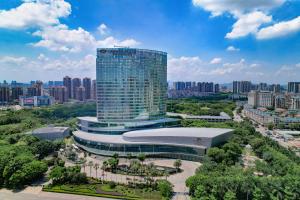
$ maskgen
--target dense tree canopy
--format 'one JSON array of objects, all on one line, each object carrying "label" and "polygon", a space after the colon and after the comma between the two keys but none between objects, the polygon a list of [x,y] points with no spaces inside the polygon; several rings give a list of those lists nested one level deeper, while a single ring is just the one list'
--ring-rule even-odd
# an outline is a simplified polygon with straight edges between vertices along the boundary
[{"label": "dense tree canopy", "polygon": [[[196,175],[189,178],[186,183],[190,190],[190,193],[193,199],[237,199],[241,200],[248,199],[258,200],[289,199],[300,199],[300,158],[293,153],[280,146],[275,142],[268,138],[262,136],[253,129],[252,125],[248,122],[242,122],[236,130],[233,137],[230,142],[220,147],[211,148],[203,162],[203,165],[197,170]],[[241,159],[243,148],[246,144],[250,144],[254,152],[259,159],[255,161],[255,166],[246,168],[242,164]],[[261,175],[255,175],[255,173],[261,173]]]}]

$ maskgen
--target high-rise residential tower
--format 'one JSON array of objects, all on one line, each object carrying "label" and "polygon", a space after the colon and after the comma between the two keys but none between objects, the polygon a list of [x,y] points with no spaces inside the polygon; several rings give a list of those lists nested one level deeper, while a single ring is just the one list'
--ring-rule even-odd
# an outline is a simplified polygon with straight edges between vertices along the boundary
[{"label": "high-rise residential tower", "polygon": [[50,96],[54,97],[55,101],[59,103],[63,103],[67,101],[68,99],[68,95],[67,91],[68,91],[66,87],[64,86],[54,86],[49,89],[50,95]]},{"label": "high-rise residential tower", "polygon": [[67,94],[68,99],[71,99],[72,97],[72,80],[69,76],[65,76],[63,79],[63,84],[65,88],[66,86]]},{"label": "high-rise residential tower", "polygon": [[85,96],[84,98],[88,100],[89,99],[91,99],[91,79],[86,77],[87,78],[83,78],[83,86],[85,90]]},{"label": "high-rise residential tower", "polygon": [[300,93],[300,82],[288,82],[288,92],[291,93]]},{"label": "high-rise residential tower", "polygon": [[245,94],[251,91],[251,82],[249,81],[233,81],[233,93],[236,94]]},{"label": "high-rise residential tower", "polygon": [[75,99],[77,98],[76,93],[77,88],[81,86],[81,79],[79,78],[73,78],[72,81],[72,98]]},{"label": "high-rise residential tower", "polygon": [[91,96],[93,100],[96,100],[96,80],[92,80],[92,89]]}]

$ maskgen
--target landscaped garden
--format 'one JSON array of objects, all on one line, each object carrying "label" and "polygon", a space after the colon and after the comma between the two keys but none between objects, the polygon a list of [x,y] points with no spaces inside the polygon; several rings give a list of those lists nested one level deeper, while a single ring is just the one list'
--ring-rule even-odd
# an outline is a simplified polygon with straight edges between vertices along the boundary
[{"label": "landscaped garden", "polygon": [[[49,177],[52,183],[48,185],[44,186],[43,190],[49,192],[54,192],[75,194],[92,196],[113,198],[124,199],[147,199],[151,200],[166,199],[170,199],[173,193],[172,186],[167,180],[159,179],[161,180],[148,179],[144,179],[144,181],[137,181],[134,179],[131,183],[130,181],[126,184],[118,183],[102,179],[94,178],[88,178],[85,172],[81,172],[81,166],[64,167],[64,163],[61,162],[56,164],[50,172]],[[91,161],[86,165],[96,169],[100,168],[98,164],[93,165]]]},{"label": "landscaped garden", "polygon": [[156,185],[153,187],[149,187],[141,188],[136,185],[136,188],[125,185],[117,184],[113,182],[108,182],[102,183],[98,181],[92,180],[87,184],[76,184],[78,185],[73,184],[53,185],[45,186],[43,190],[50,192],[57,192],[75,194],[92,196],[112,198],[125,199],[144,199],[155,200],[162,199],[162,196]]},{"label": "landscaped garden", "polygon": [[159,166],[155,165],[151,162],[147,164],[145,163],[144,162],[146,158],[145,154],[141,153],[135,158],[134,158],[130,155],[129,154],[127,160],[129,163],[126,162],[125,164],[119,165],[119,159],[117,154],[113,155],[113,157],[103,162],[102,170],[109,171],[116,174],[119,174],[135,176],[140,176],[145,177],[151,179],[154,177],[168,176],[177,173],[181,172],[180,165],[181,167],[181,160],[175,160],[173,166],[175,167]]}]

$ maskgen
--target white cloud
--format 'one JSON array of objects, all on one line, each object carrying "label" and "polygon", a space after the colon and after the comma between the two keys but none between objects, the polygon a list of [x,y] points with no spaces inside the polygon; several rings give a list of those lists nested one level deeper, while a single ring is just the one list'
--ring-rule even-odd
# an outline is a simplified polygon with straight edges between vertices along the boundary
[{"label": "white cloud", "polygon": [[259,11],[256,11],[254,12],[242,15],[240,15],[238,20],[234,23],[233,28],[231,32],[226,34],[226,38],[231,39],[233,39],[243,37],[251,33],[254,34],[257,32],[259,27],[263,24],[268,23],[272,21],[272,17],[270,16],[265,15],[264,13]]},{"label": "white cloud", "polygon": [[0,10],[0,28],[17,29],[32,27],[40,27],[47,26],[55,24],[59,24],[59,18],[63,17],[67,17],[71,12],[71,5],[63,0],[35,0],[29,1],[27,0],[19,6],[15,8],[8,10]]},{"label": "white cloud", "polygon": [[79,71],[79,72],[95,70],[95,66],[96,58],[94,55],[89,54],[84,57],[80,59],[71,59],[68,57],[64,57],[60,59],[52,60],[49,61],[44,65],[41,67],[45,70],[52,71]]},{"label": "white cloud", "polygon": [[76,29],[69,29],[65,24],[59,24],[61,25],[46,27],[39,31],[32,34],[38,36],[43,39],[38,42],[31,45],[38,47],[43,47],[53,51],[75,52],[79,52],[85,49],[90,51],[95,49],[98,47],[103,47],[124,46],[136,46],[140,44],[140,43],[133,39],[129,39],[121,40],[117,39],[112,36],[109,36],[102,40],[98,40],[91,34],[87,31],[80,27]]},{"label": "white cloud", "polygon": [[228,12],[236,16],[244,13],[251,12],[259,10],[266,11],[279,6],[283,4],[286,0],[193,0],[193,5],[196,6],[201,7],[205,10],[211,12],[212,16],[217,16],[221,15],[226,12]]},{"label": "white cloud", "polygon": [[102,35],[107,35],[107,37],[101,40],[98,40],[89,32],[80,27],[71,30],[67,25],[60,23],[59,19],[71,15],[71,5],[63,0],[26,0],[19,6],[9,10],[0,10],[0,27],[10,29],[30,28],[32,27],[38,29],[31,35],[41,37],[41,40],[30,45],[37,47],[42,47],[52,51],[73,52],[80,52],[85,49],[89,52],[93,51],[98,47],[113,47],[114,45],[125,46],[135,46],[140,43],[131,38],[121,40],[108,35],[109,31],[105,24],[101,24],[98,28]]},{"label": "white cloud", "polygon": [[196,77],[202,74],[202,67],[200,67],[204,64],[203,62],[198,56],[192,57],[187,57],[183,56],[178,58],[172,57],[168,59],[168,80],[187,80],[185,81],[192,80],[197,80],[197,78]]},{"label": "white cloud", "polygon": [[220,64],[222,62],[222,58],[213,58],[210,62],[210,64]]},{"label": "white cloud", "polygon": [[254,67],[260,65],[256,63],[248,63],[245,59],[241,59],[236,62],[225,62],[224,64],[218,65],[211,64],[211,61],[205,61],[201,60],[198,56],[195,57],[177,57],[179,58],[172,57],[168,59],[168,80],[173,81],[204,81],[227,82],[231,82],[235,78],[248,80],[261,81],[265,80],[265,75],[264,68],[260,68]]},{"label": "white cloud", "polygon": [[258,39],[267,39],[285,36],[289,34],[294,33],[300,31],[300,16],[288,21],[284,21],[275,23],[271,25],[261,28],[261,26],[273,22],[271,17],[273,16],[269,15],[271,9],[278,7],[284,4],[288,0],[193,0],[193,6],[200,7],[207,11],[211,13],[211,16],[214,17],[227,13],[231,14],[237,21],[233,24],[233,28],[231,32],[227,33],[225,37],[229,39],[234,39],[246,36],[252,34]]},{"label": "white cloud", "polygon": [[254,63],[250,65],[250,68],[256,68],[260,67],[260,64]]},{"label": "white cloud", "polygon": [[267,39],[279,37],[287,35],[291,33],[296,33],[294,32],[300,31],[300,16],[289,21],[285,21],[274,24],[274,25],[263,28],[258,31],[257,36],[258,39]]},{"label": "white cloud", "polygon": [[101,35],[105,35],[108,34],[108,27],[104,24],[102,22],[102,24],[98,26],[97,30],[99,31]]},{"label": "white cloud", "polygon": [[24,57],[17,57],[7,56],[3,56],[5,57],[0,57],[0,63],[3,64],[16,65],[20,65],[25,63],[27,59]]},{"label": "white cloud", "polygon": [[63,24],[58,24],[60,25],[46,27],[41,30],[37,31],[33,33],[34,36],[38,36],[42,38],[43,39],[38,42],[32,45],[38,47],[44,47],[52,51],[80,52],[84,47],[92,46],[95,43],[95,39],[91,34],[80,27],[77,29],[72,29],[70,30],[67,26]]},{"label": "white cloud", "polygon": [[234,72],[237,73],[235,72],[240,72],[242,70],[246,68],[246,66],[245,59],[241,59],[239,62],[235,63],[224,63],[222,67],[214,69],[208,73],[215,75],[219,75],[230,74]]},{"label": "white cloud", "polygon": [[226,50],[229,51],[240,51],[240,49],[233,46],[228,46]]},{"label": "white cloud", "polygon": [[115,38],[111,36],[110,36],[106,38],[105,39],[96,41],[96,43],[95,43],[97,47],[107,47],[120,46],[124,46],[129,47],[136,46],[140,44],[141,43],[133,39],[128,38],[130,39],[120,40]]},{"label": "white cloud", "polygon": [[50,59],[43,54],[39,54],[39,56],[37,58],[38,60],[43,61],[47,61]]}]

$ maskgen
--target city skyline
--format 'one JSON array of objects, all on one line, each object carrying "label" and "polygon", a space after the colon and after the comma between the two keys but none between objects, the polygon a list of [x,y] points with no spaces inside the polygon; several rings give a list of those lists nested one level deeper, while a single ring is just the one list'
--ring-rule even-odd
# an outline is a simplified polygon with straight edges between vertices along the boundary
[{"label": "city skyline", "polygon": [[0,76],[0,80],[16,80],[20,81],[61,79],[65,73],[73,77],[88,77],[95,78],[94,71],[97,47],[129,46],[139,48],[162,50],[168,52],[168,81],[210,81],[222,83],[228,83],[234,80],[248,80],[253,82],[284,83],[297,80],[300,74],[299,46],[300,42],[300,19],[299,15],[300,1],[290,0],[252,1],[248,3],[237,1],[233,6],[230,0],[211,2],[196,0],[187,0],[174,3],[168,0],[162,1],[95,1],[55,0],[13,0],[0,2]]}]

